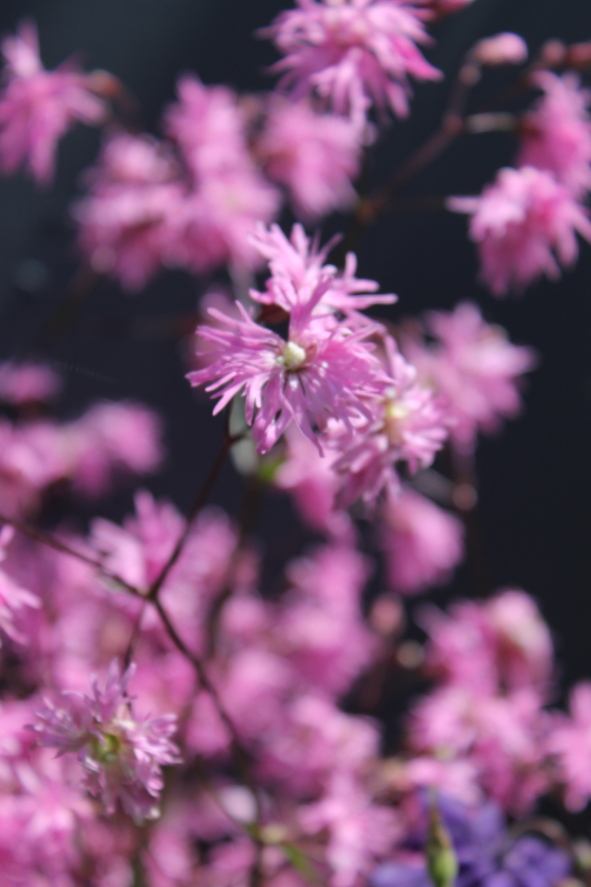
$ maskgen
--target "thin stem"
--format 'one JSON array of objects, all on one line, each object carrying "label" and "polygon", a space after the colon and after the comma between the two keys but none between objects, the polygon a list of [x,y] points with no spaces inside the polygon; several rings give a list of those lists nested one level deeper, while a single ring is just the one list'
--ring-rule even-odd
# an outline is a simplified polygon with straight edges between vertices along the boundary
[{"label": "thin stem", "polygon": [[24,535],[61,553],[73,557],[97,570],[102,577],[117,585],[122,589],[136,596],[142,596],[141,592],[134,586],[127,582],[119,576],[105,569],[101,563],[82,553],[71,548],[50,534],[30,526],[19,520],[0,513],[0,522],[12,526]]},{"label": "thin stem", "polygon": [[206,503],[224,464],[227,455],[232,445],[236,443],[243,435],[231,436],[226,429],[222,444],[215,460],[188,514],[185,528],[168,560],[149,590],[147,600],[155,602],[159,593],[171,570],[177,562],[183,550],[192,529],[192,524]]}]

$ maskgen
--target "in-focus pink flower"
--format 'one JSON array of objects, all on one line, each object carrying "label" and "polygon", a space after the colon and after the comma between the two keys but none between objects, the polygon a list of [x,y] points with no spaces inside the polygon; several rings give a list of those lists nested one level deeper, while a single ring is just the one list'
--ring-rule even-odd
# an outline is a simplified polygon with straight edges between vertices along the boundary
[{"label": "in-focus pink flower", "polygon": [[494,183],[486,187],[480,197],[455,197],[448,200],[450,210],[471,214],[470,238],[477,243],[481,264],[481,278],[496,296],[504,296],[511,290],[521,291],[542,275],[554,279],[560,277],[560,266],[572,266],[578,257],[577,233],[591,242],[591,225],[586,210],[577,202],[570,189],[556,181],[550,173],[529,166],[518,169],[505,168],[500,170]]},{"label": "in-focus pink flower", "polygon": [[240,305],[243,320],[237,321],[210,308],[210,314],[228,329],[201,326],[197,332],[201,338],[217,345],[216,360],[203,369],[190,373],[188,377],[194,386],[210,382],[207,391],[220,390],[216,396],[221,398],[213,413],[218,413],[238,394],[244,390],[247,423],[253,426],[253,434],[259,453],[265,453],[274,445],[293,420],[310,440],[317,442],[316,426],[322,430],[331,416],[350,426],[351,420],[370,415],[366,400],[377,394],[383,386],[383,375],[378,361],[364,340],[369,334],[369,328],[354,332],[344,323],[333,325],[314,318],[313,312],[325,293],[320,287],[308,301],[298,300],[291,310],[288,341],[253,321]]},{"label": "in-focus pink flower", "polygon": [[298,302],[306,303],[313,298],[316,302],[314,314],[326,314],[327,307],[342,313],[359,324],[366,323],[368,319],[357,313],[375,304],[393,304],[398,299],[394,294],[376,295],[379,285],[376,281],[356,278],[357,260],[354,253],[347,253],[344,270],[340,271],[333,265],[326,264],[327,255],[338,240],[329,241],[323,248],[319,248],[318,238],[308,239],[301,224],[294,224],[289,240],[278,225],[271,225],[268,230],[263,224],[259,224],[250,239],[253,245],[268,262],[271,275],[263,292],[250,290],[251,297],[262,304],[276,305],[289,314]]},{"label": "in-focus pink flower", "polygon": [[103,122],[106,110],[102,101],[90,91],[88,78],[68,62],[52,72],[44,70],[39,55],[37,31],[33,22],[25,22],[20,27],[17,35],[5,38],[1,46],[6,63],[3,74],[4,87],[0,96],[0,167],[4,173],[12,173],[23,165],[40,184],[47,184],[53,177],[57,142],[77,120],[93,126]]},{"label": "in-focus pink flower", "polygon": [[386,489],[392,496],[398,493],[400,484],[395,465],[399,462],[406,462],[411,473],[429,466],[448,435],[444,411],[432,390],[418,383],[416,369],[402,357],[394,340],[387,335],[384,340],[387,371],[387,382],[379,396],[372,401],[372,416],[362,424],[357,423],[353,432],[339,428],[329,432],[329,443],[341,454],[333,466],[342,474],[342,485],[336,502],[339,507],[345,507],[361,497],[370,505],[374,504],[381,491]]},{"label": "in-focus pink flower", "polygon": [[363,136],[363,128],[338,115],[317,113],[306,98],[294,103],[278,95],[271,95],[267,111],[264,129],[256,143],[256,149],[266,173],[270,179],[284,186],[298,215],[309,221],[317,220],[335,210],[350,209],[357,196],[352,181],[359,175]]},{"label": "in-focus pink flower", "polygon": [[514,417],[521,411],[521,400],[518,387],[520,376],[535,367],[536,357],[531,348],[511,345],[502,327],[487,325],[476,305],[466,302],[458,305],[452,312],[434,311],[426,315],[426,328],[436,343],[427,345],[412,335],[404,337],[402,348],[407,358],[416,367],[423,382],[434,387],[444,400],[450,417],[450,435],[455,447],[463,452],[473,452],[478,432],[491,433],[498,429],[503,417]]},{"label": "in-focus pink flower", "polygon": [[570,718],[556,712],[553,717],[553,725],[547,741],[548,752],[555,758],[557,766],[557,778],[564,786],[565,805],[567,809],[575,812],[583,809],[587,804],[591,796],[591,682],[585,681],[577,684],[571,692],[569,702]]},{"label": "in-focus pink flower", "polygon": [[570,188],[575,195],[580,195],[591,187],[591,118],[587,110],[591,102],[591,91],[581,88],[579,79],[575,73],[567,73],[560,77],[549,71],[540,71],[530,76],[533,84],[543,90],[544,94],[535,104],[533,109],[524,115],[521,128],[522,146],[517,158],[517,166],[531,166],[552,172],[558,181]]},{"label": "in-focus pink flower", "polygon": [[450,577],[453,570],[464,558],[463,527],[459,520],[410,488],[405,487],[398,496],[387,498],[382,511],[382,521],[379,527],[381,546],[385,550],[390,589],[403,594],[415,594],[433,585],[444,584]]},{"label": "in-focus pink flower", "polygon": [[179,763],[177,747],[169,740],[176,729],[176,715],[166,715],[137,723],[133,718],[127,686],[136,668],[131,665],[122,676],[117,661],[112,662],[104,690],[100,690],[96,676],[92,679],[93,697],[71,693],[62,695],[63,707],[58,707],[46,699],[44,707],[37,712],[37,721],[33,726],[42,746],[58,748],[59,754],[76,753],[86,773],[86,785],[92,795],[102,798],[107,814],[113,814],[119,800],[125,811],[137,821],[156,818],[159,814],[158,801],[163,785],[161,765]]},{"label": "in-focus pink flower", "polygon": [[338,114],[348,114],[357,119],[362,118],[372,102],[381,111],[391,108],[399,117],[408,115],[409,76],[422,80],[437,80],[442,74],[426,61],[416,45],[430,42],[423,25],[426,11],[408,0],[297,0],[297,9],[283,11],[264,32],[272,37],[285,58],[275,65],[275,70],[284,74],[280,85],[291,89],[296,100],[314,91]]}]

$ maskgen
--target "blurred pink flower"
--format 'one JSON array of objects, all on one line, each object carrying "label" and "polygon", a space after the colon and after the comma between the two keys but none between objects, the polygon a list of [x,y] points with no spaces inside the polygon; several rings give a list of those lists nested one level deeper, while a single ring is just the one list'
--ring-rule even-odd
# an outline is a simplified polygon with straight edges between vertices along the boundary
[{"label": "blurred pink flower", "polygon": [[271,95],[269,102],[264,129],[256,144],[256,149],[266,173],[270,179],[286,187],[297,214],[309,221],[315,221],[335,210],[348,210],[358,198],[352,182],[359,175],[363,140],[363,128],[340,116],[317,113],[305,98],[295,104],[279,95]]},{"label": "blurred pink flower", "polygon": [[580,88],[580,81],[576,74],[567,73],[560,77],[549,71],[538,71],[531,76],[532,83],[545,93],[524,116],[521,127],[522,145],[516,161],[518,166],[530,166],[552,172],[557,180],[571,189],[574,194],[579,196],[591,187],[591,118],[587,110],[591,102],[591,91]]},{"label": "blurred pink flower", "polygon": [[395,496],[399,489],[399,479],[395,467],[397,462],[406,462],[411,472],[430,465],[448,434],[443,409],[431,390],[418,383],[416,369],[402,357],[394,340],[387,335],[384,340],[388,375],[382,393],[371,403],[373,414],[364,424],[357,423],[353,431],[338,428],[329,438],[331,443],[340,454],[333,467],[342,474],[342,484],[337,500],[338,507],[346,507],[360,497],[372,506],[383,489]]},{"label": "blurred pink flower", "polygon": [[91,794],[102,799],[107,813],[113,815],[119,800],[126,812],[139,822],[159,816],[158,801],[163,784],[161,765],[178,763],[178,749],[169,739],[176,729],[176,715],[167,715],[137,723],[133,718],[127,687],[136,667],[131,665],[122,676],[115,659],[110,666],[104,690],[100,690],[96,676],[92,678],[93,697],[72,693],[62,695],[63,709],[46,700],[43,708],[37,711],[37,721],[33,727],[42,746],[57,748],[59,755],[75,751],[86,773],[86,785]]},{"label": "blurred pink flower", "polygon": [[174,264],[173,247],[181,236],[180,213],[185,200],[185,187],[180,178],[180,172],[165,147],[149,136],[137,136],[122,133],[111,137],[104,146],[96,166],[86,174],[90,187],[89,194],[73,207],[73,215],[79,226],[79,242],[95,271],[117,277],[128,291],[139,291],[163,265]]},{"label": "blurred pink flower", "polygon": [[[10,576],[0,569],[0,629],[6,633],[12,640],[21,643],[27,643],[27,637],[18,627],[18,613],[23,607],[36,608],[41,607],[41,601],[35,594],[21,587]],[[6,524],[0,532],[0,562],[6,558],[6,549],[14,535],[14,529]]]},{"label": "blurred pink flower", "polygon": [[526,61],[528,56],[528,48],[526,43],[519,35],[509,32],[505,32],[478,41],[470,52],[470,57],[479,64],[485,66],[494,66],[508,64],[520,64]]},{"label": "blurred pink flower", "polygon": [[409,76],[422,80],[437,80],[442,74],[425,60],[416,45],[430,42],[421,20],[429,16],[415,3],[401,0],[297,0],[297,9],[283,11],[264,32],[272,37],[285,58],[274,66],[274,70],[285,73],[279,85],[291,88],[296,99],[314,91],[337,113],[361,119],[372,102],[382,112],[390,107],[399,117],[408,115]]},{"label": "blurred pink flower", "polygon": [[435,388],[443,398],[450,418],[450,435],[455,447],[463,452],[473,452],[478,432],[491,433],[498,429],[503,417],[514,417],[522,410],[518,387],[519,377],[535,366],[536,358],[533,349],[511,345],[502,327],[488,325],[483,319],[477,306],[467,302],[458,305],[452,312],[435,311],[427,313],[426,324],[429,333],[435,340],[435,344],[427,346],[414,336],[408,334],[403,340],[403,350],[409,361],[417,367],[421,380]]},{"label": "blurred pink flower", "polygon": [[452,571],[464,558],[463,529],[462,522],[410,488],[404,487],[399,495],[387,498],[381,513],[382,521],[379,526],[381,546],[385,552],[390,589],[403,594],[415,594],[433,585],[445,584],[451,576]]},{"label": "blurred pink flower", "polygon": [[511,290],[521,291],[542,275],[554,279],[560,276],[560,266],[572,266],[578,257],[577,232],[591,242],[591,224],[586,210],[576,200],[569,189],[555,180],[550,173],[528,166],[518,169],[505,168],[500,170],[494,183],[487,186],[479,197],[454,197],[448,199],[448,207],[453,211],[471,214],[470,238],[477,243],[481,264],[481,278],[496,296],[504,296]]},{"label": "blurred pink flower", "polygon": [[52,399],[60,392],[62,385],[61,378],[49,366],[35,363],[10,361],[0,364],[0,400],[18,405],[34,402],[44,402]]},{"label": "blurred pink flower", "polygon": [[64,64],[54,71],[46,71],[41,64],[36,26],[31,22],[24,22],[20,27],[17,35],[5,38],[1,45],[6,64],[3,74],[4,87],[0,96],[0,167],[4,173],[12,173],[23,165],[40,184],[47,184],[53,177],[57,142],[77,120],[93,126],[102,123],[107,115],[104,103],[90,91],[88,78],[71,63]]},{"label": "blurred pink flower", "polygon": [[556,760],[558,781],[564,785],[564,798],[567,809],[576,812],[584,808],[591,797],[591,682],[585,681],[577,684],[571,692],[569,701],[570,717],[558,713],[554,713],[552,727],[547,742],[547,750]]}]

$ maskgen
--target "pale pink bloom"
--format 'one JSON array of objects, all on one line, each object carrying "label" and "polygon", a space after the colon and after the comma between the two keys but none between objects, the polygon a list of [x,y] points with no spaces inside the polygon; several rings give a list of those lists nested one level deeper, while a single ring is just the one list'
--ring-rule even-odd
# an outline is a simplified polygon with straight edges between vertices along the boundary
[{"label": "pale pink bloom", "polygon": [[167,135],[178,144],[187,167],[195,182],[199,184],[208,176],[243,167],[252,167],[252,161],[248,152],[246,133],[246,120],[244,112],[238,107],[236,93],[224,86],[206,87],[194,76],[184,76],[177,83],[179,101],[168,108],[165,117],[165,130]]},{"label": "pale pink bloom", "polygon": [[358,197],[352,183],[359,175],[363,140],[363,128],[338,115],[317,113],[306,99],[294,103],[278,95],[272,95],[269,101],[264,129],[256,144],[256,149],[266,173],[270,179],[286,187],[297,214],[307,220],[312,221],[319,219],[333,211],[349,209]]},{"label": "pale pink bloom", "polygon": [[88,495],[95,495],[105,492],[115,471],[120,470],[140,474],[151,473],[159,467],[164,455],[161,440],[161,422],[158,416],[146,407],[132,402],[104,402],[91,407],[80,419],[65,428],[65,445],[69,449],[72,466],[70,471],[76,488]]},{"label": "pale pink bloom", "polygon": [[455,447],[464,452],[473,452],[478,432],[492,433],[498,429],[503,417],[514,417],[521,411],[521,400],[518,387],[521,375],[535,367],[536,357],[532,349],[511,344],[504,329],[487,324],[476,305],[466,302],[458,305],[453,312],[428,312],[426,319],[427,330],[436,342],[428,347],[411,336],[404,338],[403,347],[405,355],[418,369],[420,378],[438,391],[445,403],[450,419],[450,435]]},{"label": "pale pink bloom", "polygon": [[479,197],[449,197],[448,204],[451,211],[470,213],[470,238],[477,243],[481,264],[481,278],[496,296],[505,296],[510,290],[521,291],[543,274],[552,279],[560,278],[560,267],[573,266],[578,256],[577,233],[591,242],[591,225],[586,210],[577,202],[570,189],[556,181],[550,173],[525,165],[519,169],[504,168],[499,171],[495,182],[487,186]]},{"label": "pale pink bloom", "polygon": [[392,294],[376,295],[379,285],[376,281],[356,278],[357,260],[354,253],[347,253],[344,271],[340,271],[334,266],[326,263],[327,256],[338,239],[331,240],[320,250],[317,237],[309,239],[301,224],[294,224],[289,240],[276,223],[268,229],[260,223],[250,239],[253,245],[268,262],[271,275],[263,292],[250,290],[251,297],[262,304],[277,305],[289,314],[299,302],[306,303],[313,299],[317,302],[313,313],[325,315],[327,307],[342,313],[360,323],[369,321],[357,313],[373,305],[394,303],[398,298]]},{"label": "pale pink bloom", "polygon": [[240,270],[257,268],[261,263],[259,255],[250,242],[249,237],[258,221],[269,223],[276,215],[280,202],[279,192],[258,172],[255,166],[242,164],[234,168],[222,169],[204,177],[196,189],[187,193],[183,201],[175,209],[175,223],[180,228],[170,249],[169,264],[178,265],[198,274],[205,274],[220,265],[227,263]]},{"label": "pale pink bloom", "polygon": [[564,785],[564,798],[567,809],[574,812],[581,810],[586,806],[591,796],[591,682],[585,681],[577,684],[571,692],[569,701],[570,717],[555,712],[552,726],[547,742],[547,752],[556,759],[557,769],[557,780]]},{"label": "pale pink bloom", "polygon": [[312,316],[323,294],[321,287],[306,302],[297,295],[292,309],[287,341],[254,321],[240,305],[243,320],[237,321],[210,308],[210,315],[227,326],[227,330],[201,326],[197,334],[216,345],[215,360],[206,367],[187,375],[194,386],[209,382],[208,391],[220,390],[215,396],[221,398],[213,413],[218,414],[238,393],[245,392],[246,423],[253,426],[253,434],[259,453],[265,453],[274,445],[293,421],[311,441],[317,441],[314,425],[324,429],[329,418],[335,417],[347,424],[353,419],[370,415],[366,401],[383,387],[383,375],[378,361],[364,340],[369,334],[367,328],[353,333],[344,323],[330,327]]},{"label": "pale pink bloom", "polygon": [[[27,637],[18,627],[18,613],[23,607],[36,608],[41,607],[41,601],[35,594],[23,588],[0,568],[0,629],[6,633],[12,640],[21,643],[27,643]],[[0,562],[6,558],[6,549],[14,535],[14,530],[11,526],[5,525],[0,532]]]},{"label": "pale pink bloom", "polygon": [[370,505],[374,504],[380,492],[385,489],[395,496],[399,489],[399,479],[395,467],[397,462],[406,462],[411,473],[430,465],[447,436],[444,411],[432,391],[418,383],[416,369],[407,362],[400,353],[394,340],[388,336],[384,340],[388,373],[387,382],[380,397],[373,401],[373,416],[363,424],[357,423],[354,433],[338,430],[332,436],[332,444],[341,454],[335,464],[335,469],[342,474],[342,484],[337,503],[341,507],[345,507],[361,497]]},{"label": "pale pink bloom", "polygon": [[390,107],[399,117],[408,115],[409,76],[422,80],[437,80],[442,74],[425,60],[416,45],[430,42],[422,22],[426,15],[415,3],[398,0],[297,0],[297,9],[282,11],[265,33],[273,38],[278,48],[286,57],[274,66],[276,71],[285,72],[280,85],[291,89],[296,99],[315,91],[337,113],[361,117],[372,103],[382,112]]},{"label": "pale pink bloom", "polygon": [[434,756],[414,755],[398,767],[387,764],[386,775],[389,785],[399,792],[409,793],[417,789],[430,789],[434,787],[443,794],[456,798],[466,804],[476,804],[482,801],[483,793],[478,783],[478,773],[475,765],[470,759],[447,759]]},{"label": "pale pink bloom", "polygon": [[575,73],[567,73],[560,77],[549,71],[538,71],[531,76],[532,82],[544,92],[544,96],[535,103],[533,109],[524,115],[521,128],[522,144],[517,160],[517,166],[531,166],[549,171],[555,175],[556,179],[571,189],[577,196],[591,188],[591,118],[587,110],[591,102],[591,91],[581,88],[579,79]]},{"label": "pale pink bloom", "polygon": [[518,34],[506,32],[478,41],[470,52],[471,58],[479,64],[485,66],[494,66],[508,64],[520,64],[526,61],[528,56],[528,48],[526,43]]},{"label": "pale pink bloom", "polygon": [[122,675],[115,659],[110,667],[104,690],[100,690],[96,676],[92,678],[93,697],[72,693],[62,695],[63,707],[58,707],[46,699],[43,708],[37,712],[37,722],[33,727],[42,746],[58,748],[59,755],[74,751],[86,772],[86,785],[92,795],[102,798],[107,814],[114,814],[119,800],[124,810],[137,821],[156,818],[159,814],[158,801],[163,785],[161,765],[178,763],[178,749],[169,739],[176,729],[176,715],[165,715],[138,723],[134,720],[127,686],[135,670],[133,665]]},{"label": "pale pink bloom", "polygon": [[451,576],[453,570],[464,558],[463,525],[458,519],[409,487],[404,487],[398,496],[388,497],[384,504],[380,526],[380,541],[386,557],[389,585],[392,590],[404,594],[415,594],[433,585],[445,584]]},{"label": "pale pink bloom", "polygon": [[385,855],[391,847],[394,840],[401,833],[395,812],[392,808],[373,803],[371,797],[362,784],[348,773],[335,773],[324,796],[314,804],[301,808],[300,820],[305,831],[311,834],[327,829],[329,834],[326,857],[331,873],[329,882],[332,887],[351,887],[358,883],[359,876],[366,876],[372,871],[376,860]]},{"label": "pale pink bloom", "polygon": [[135,136],[120,132],[105,143],[97,165],[86,174],[91,187],[88,195],[73,207],[73,215],[79,226],[79,243],[95,270],[118,278],[126,290],[136,291],[144,287],[147,282],[163,265],[174,264],[173,249],[182,233],[179,215],[186,199],[186,187],[181,180],[178,168],[163,146],[149,136]]},{"label": "pale pink bloom", "polygon": [[332,466],[337,455],[329,451],[321,455],[313,444],[292,424],[285,434],[287,449],[286,457],[276,472],[273,479],[274,485],[291,493],[301,518],[311,528],[326,533],[333,538],[344,543],[353,543],[355,535],[355,529],[347,512],[336,510],[335,498],[339,487],[339,479]]},{"label": "pale pink bloom", "polygon": [[520,590],[507,589],[484,602],[465,601],[452,605],[448,616],[434,607],[425,608],[420,616],[421,625],[431,638],[427,647],[427,663],[429,668],[450,683],[468,686],[485,695],[498,692],[503,688],[514,690],[533,687],[542,696],[547,693],[553,671],[553,651],[550,633],[533,599]]},{"label": "pale pink bloom", "polygon": [[44,402],[53,399],[59,392],[62,386],[61,378],[49,366],[35,363],[10,361],[0,365],[0,399],[6,402],[19,405],[34,402]]},{"label": "pale pink bloom", "polygon": [[375,640],[362,619],[360,604],[363,590],[369,575],[369,563],[353,548],[335,545],[321,548],[311,557],[297,560],[288,567],[287,577],[294,586],[288,593],[273,631],[280,643],[283,653],[307,683],[334,695],[343,694],[359,674],[370,662],[376,647]]},{"label": "pale pink bloom", "polygon": [[380,734],[377,725],[368,719],[352,716],[341,711],[323,695],[312,691],[299,696],[284,708],[284,719],[279,723],[261,759],[260,771],[265,778],[271,778],[287,788],[291,794],[297,797],[307,797],[318,792],[332,772],[362,773],[379,753]]},{"label": "pale pink bloom", "polygon": [[467,686],[452,685],[438,689],[420,701],[410,713],[409,736],[413,750],[451,759],[468,759],[476,768],[480,785],[509,812],[522,813],[530,809],[536,799],[546,792],[549,786],[549,774],[544,768],[546,757],[544,740],[547,729],[547,717],[541,710],[541,700],[537,691],[527,688],[502,696],[487,694]]},{"label": "pale pink bloom", "polygon": [[0,166],[5,173],[11,173],[23,165],[40,184],[47,184],[53,177],[57,142],[77,120],[93,126],[102,123],[107,115],[104,103],[90,91],[88,78],[71,63],[64,64],[54,71],[46,71],[42,66],[39,54],[37,31],[33,22],[24,22],[20,27],[17,35],[5,38],[1,46],[6,63],[3,74],[4,87],[0,97]]}]

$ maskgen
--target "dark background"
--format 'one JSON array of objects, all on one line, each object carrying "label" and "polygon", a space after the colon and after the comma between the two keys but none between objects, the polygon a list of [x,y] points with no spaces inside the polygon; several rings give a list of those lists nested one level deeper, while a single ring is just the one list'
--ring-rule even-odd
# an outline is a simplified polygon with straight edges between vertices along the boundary
[{"label": "dark background", "polygon": [[[401,299],[388,315],[394,319],[470,298],[478,301],[488,319],[506,326],[514,342],[533,344],[542,360],[529,380],[524,414],[495,438],[483,440],[478,453],[481,488],[481,518],[495,586],[521,587],[536,596],[554,631],[566,679],[590,675],[589,626],[591,611],[591,541],[589,455],[591,447],[591,247],[583,243],[578,267],[557,284],[542,282],[517,299],[497,301],[475,282],[477,267],[463,217],[442,213],[416,213],[383,218],[359,243],[360,276],[378,279],[384,292],[395,291]],[[269,89],[273,82],[264,70],[276,57],[270,43],[252,37],[255,29],[268,24],[283,5],[279,0],[3,0],[0,9],[0,32],[12,31],[21,18],[32,15],[38,23],[43,61],[50,69],[77,50],[87,69],[105,68],[121,78],[140,101],[146,129],[156,132],[162,106],[173,99],[177,73],[192,69],[208,84],[223,82],[241,90]],[[114,282],[102,281],[94,288],[74,329],[44,345],[42,354],[66,375],[67,388],[57,407],[62,417],[74,416],[96,398],[141,400],[160,410],[166,418],[169,459],[164,471],[148,483],[155,494],[169,496],[186,511],[219,446],[221,424],[210,419],[211,405],[195,396],[184,379],[183,345],[170,332],[173,319],[192,312],[206,283],[176,272],[163,274],[136,297],[125,296]],[[0,180],[0,357],[28,354],[43,326],[63,297],[78,267],[67,209],[80,189],[80,172],[93,161],[99,144],[99,133],[79,127],[62,142],[55,186],[43,192],[21,177]],[[437,26],[429,59],[452,76],[469,46],[478,38],[508,29],[524,35],[532,52],[550,36],[573,42],[591,39],[591,4],[586,0],[475,0],[473,5]],[[413,183],[407,194],[425,195],[478,192],[499,166],[510,163],[516,146],[509,136],[486,135],[459,142]],[[448,88],[447,83],[418,85],[409,122],[392,124],[377,146],[371,173],[377,183],[437,126]],[[298,547],[288,499],[271,495],[257,526],[274,565]],[[131,489],[80,513],[81,520],[97,512],[119,519],[131,509]],[[214,500],[235,512],[237,479],[229,465],[215,489]],[[476,91],[475,104],[501,85],[507,74],[495,73]],[[327,235],[347,223],[333,220],[324,227]],[[456,589],[465,593],[467,581],[465,570]]]}]

